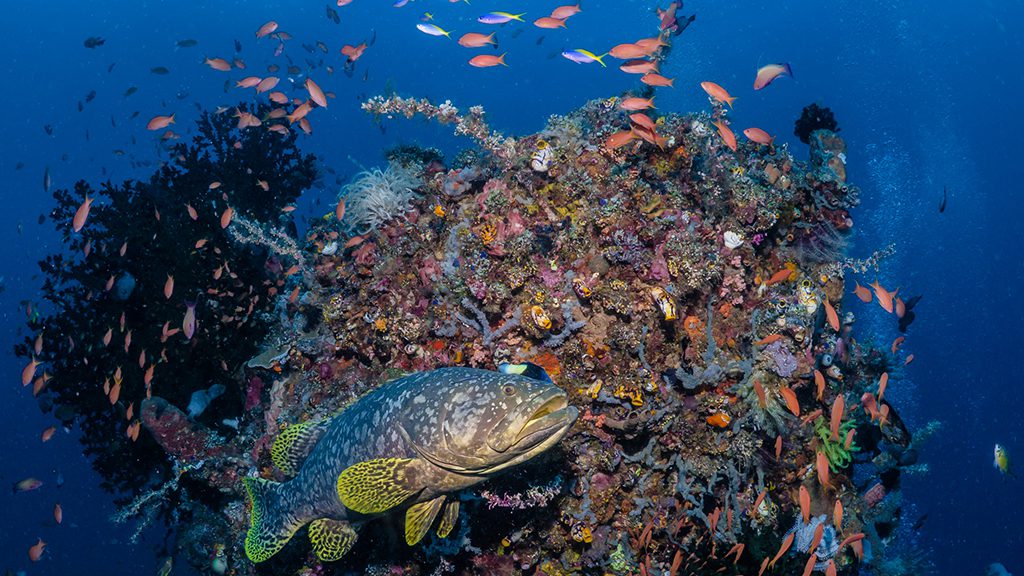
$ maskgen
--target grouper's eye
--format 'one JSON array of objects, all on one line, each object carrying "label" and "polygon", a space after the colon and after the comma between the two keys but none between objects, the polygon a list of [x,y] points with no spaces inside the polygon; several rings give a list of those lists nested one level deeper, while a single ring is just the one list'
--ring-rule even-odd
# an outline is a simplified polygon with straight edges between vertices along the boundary
[{"label": "grouper's eye", "polygon": [[516,389],[514,386],[510,385],[504,385],[502,389],[504,394],[507,396],[514,396],[516,393]]}]

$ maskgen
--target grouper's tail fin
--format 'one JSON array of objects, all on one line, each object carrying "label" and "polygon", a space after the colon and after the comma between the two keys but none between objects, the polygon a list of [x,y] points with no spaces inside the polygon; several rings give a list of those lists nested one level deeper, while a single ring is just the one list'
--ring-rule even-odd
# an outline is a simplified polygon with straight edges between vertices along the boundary
[{"label": "grouper's tail fin", "polygon": [[249,529],[245,541],[245,551],[248,558],[255,563],[266,561],[283,548],[305,522],[295,516],[285,505],[284,490],[285,484],[275,482],[260,478],[246,477],[243,482],[252,504]]}]

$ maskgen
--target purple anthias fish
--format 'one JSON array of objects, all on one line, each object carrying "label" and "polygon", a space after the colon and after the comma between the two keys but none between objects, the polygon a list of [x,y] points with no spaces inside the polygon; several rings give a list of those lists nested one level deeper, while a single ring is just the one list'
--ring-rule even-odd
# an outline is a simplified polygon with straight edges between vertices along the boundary
[{"label": "purple anthias fish", "polygon": [[478,18],[478,22],[485,24],[503,24],[514,20],[523,21],[521,17],[526,13],[514,14],[503,12],[490,12]]}]

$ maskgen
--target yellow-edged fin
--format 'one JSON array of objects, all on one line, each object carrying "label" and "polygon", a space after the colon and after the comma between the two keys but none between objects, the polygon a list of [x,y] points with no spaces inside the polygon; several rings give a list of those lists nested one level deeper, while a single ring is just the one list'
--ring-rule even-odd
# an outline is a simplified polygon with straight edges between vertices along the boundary
[{"label": "yellow-edged fin", "polygon": [[445,506],[436,532],[439,537],[446,538],[451,532],[458,518],[459,510],[459,500],[450,500]]},{"label": "yellow-edged fin", "polygon": [[339,476],[337,483],[337,489],[340,500],[349,509],[362,514],[381,513],[399,505],[422,488],[411,481],[418,460],[405,458],[381,458],[357,463],[345,469]]},{"label": "yellow-edged fin", "polygon": [[319,560],[326,562],[337,561],[351,549],[357,538],[357,534],[348,522],[325,518],[321,518],[310,523],[308,531],[312,547]]},{"label": "yellow-edged fin", "polygon": [[271,449],[271,458],[276,467],[287,475],[292,476],[296,475],[307,457],[322,436],[326,428],[325,421],[311,421],[287,426],[283,429],[275,439]]},{"label": "yellow-edged fin", "polygon": [[284,547],[303,523],[281,509],[281,500],[278,490],[280,484],[260,478],[246,477],[243,482],[252,504],[250,516],[250,527],[247,533],[244,546],[247,557],[254,563],[266,561]]},{"label": "yellow-edged fin", "polygon": [[419,542],[426,534],[441,509],[444,502],[444,496],[439,496],[432,500],[425,502],[418,503],[409,508],[406,514],[405,527],[405,538],[408,545],[412,546]]}]

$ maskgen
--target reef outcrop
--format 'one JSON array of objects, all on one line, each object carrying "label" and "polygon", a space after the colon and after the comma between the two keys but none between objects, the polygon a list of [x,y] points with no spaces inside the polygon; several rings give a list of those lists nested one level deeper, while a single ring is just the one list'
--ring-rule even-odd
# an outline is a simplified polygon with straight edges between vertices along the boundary
[{"label": "reef outcrop", "polygon": [[[363,108],[381,118],[422,114],[448,124],[480,145],[449,160],[405,146],[390,153],[387,168],[366,173],[342,192],[349,209],[314,221],[304,238],[261,243],[266,252],[244,254],[230,221],[221,257],[235,273],[247,261],[250,285],[261,285],[266,271],[294,265],[292,272],[271,277],[260,301],[259,330],[226,362],[224,382],[238,408],[216,423],[219,443],[183,413],[188,397],[146,400],[142,420],[158,448],[189,478],[172,506],[200,509],[211,533],[232,537],[203,544],[184,531],[179,546],[199,566],[218,544],[237,573],[322,573],[595,574],[757,573],[773,562],[779,574],[812,568],[854,574],[867,547],[876,559],[886,556],[887,544],[874,525],[878,507],[898,493],[901,456],[913,448],[912,437],[877,388],[883,373],[897,377],[902,352],[870,349],[855,338],[855,318],[844,298],[850,276],[876,267],[883,253],[858,261],[844,254],[859,190],[847,182],[845,144],[832,130],[811,132],[811,160],[798,161],[786,147],[744,141],[732,148],[722,137],[727,111],[656,117],[647,138],[615,139],[631,122],[616,99],[594,101],[565,116],[553,116],[541,133],[510,138],[490,131],[478,107],[464,115],[452,105],[396,97],[371,99]],[[461,495],[463,514],[451,536],[411,548],[397,542],[388,521],[368,523],[354,550],[339,563],[319,567],[301,537],[258,571],[241,552],[248,517],[239,473],[281,478],[270,462],[269,444],[283,425],[330,415],[392,376],[450,365],[490,368],[526,360],[543,368],[581,411],[581,419],[556,451]],[[167,351],[174,359],[202,348],[216,337],[206,333]],[[801,545],[775,557],[791,526]],[[871,393],[871,411],[857,404]]]}]

